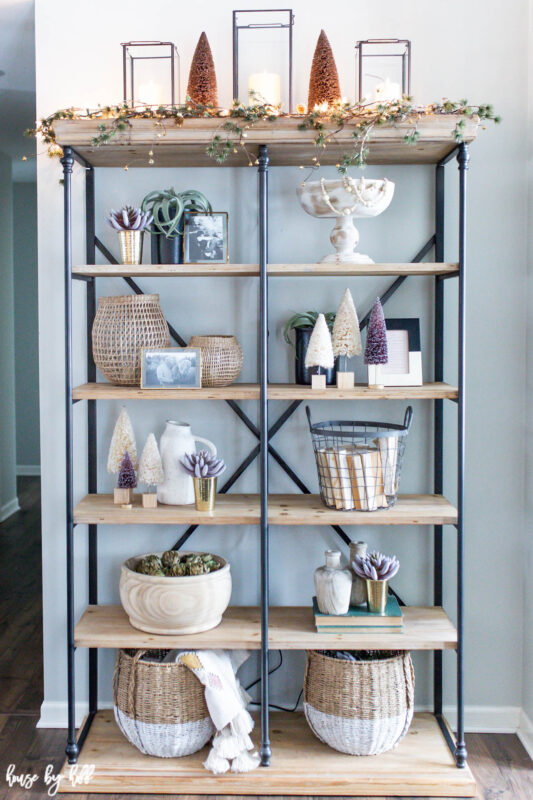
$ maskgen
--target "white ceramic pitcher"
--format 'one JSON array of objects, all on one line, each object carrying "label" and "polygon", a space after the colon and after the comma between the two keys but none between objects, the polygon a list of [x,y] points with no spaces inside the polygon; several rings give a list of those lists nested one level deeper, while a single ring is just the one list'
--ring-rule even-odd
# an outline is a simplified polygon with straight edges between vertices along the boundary
[{"label": "white ceramic pitcher", "polygon": [[164,482],[157,487],[157,498],[160,503],[172,505],[183,505],[195,503],[193,480],[180,463],[185,454],[196,452],[196,442],[202,442],[215,456],[217,452],[215,445],[207,439],[196,436],[192,433],[190,424],[167,419],[165,428],[160,441],[160,451],[165,478]]}]

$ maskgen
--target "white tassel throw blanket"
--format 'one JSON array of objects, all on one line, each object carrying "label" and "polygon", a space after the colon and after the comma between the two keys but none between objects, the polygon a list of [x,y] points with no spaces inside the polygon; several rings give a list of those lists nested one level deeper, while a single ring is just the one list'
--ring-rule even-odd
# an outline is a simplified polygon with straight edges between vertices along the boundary
[{"label": "white tassel throw blanket", "polygon": [[250,700],[235,674],[250,655],[249,651],[237,650],[178,651],[174,650],[166,655],[165,661],[180,663],[189,668],[205,687],[205,699],[213,723],[217,731],[213,739],[212,747],[204,766],[215,774],[221,774],[230,770],[236,773],[249,772],[258,766],[260,760],[249,734],[253,731],[254,721],[245,707]]}]

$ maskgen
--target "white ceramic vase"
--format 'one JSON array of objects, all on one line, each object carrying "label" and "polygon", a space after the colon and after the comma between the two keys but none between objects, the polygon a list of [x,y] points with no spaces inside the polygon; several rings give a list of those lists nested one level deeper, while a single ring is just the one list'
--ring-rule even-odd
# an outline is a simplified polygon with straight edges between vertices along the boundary
[{"label": "white ceramic vase", "polygon": [[187,423],[167,420],[165,430],[162,434],[159,447],[164,471],[165,479],[157,488],[157,498],[160,503],[171,505],[186,505],[195,503],[193,479],[186,471],[180,462],[183,457],[196,451],[196,442],[203,443],[215,456],[217,452],[215,445],[207,439],[196,436],[191,432],[191,426]]},{"label": "white ceramic vase", "polygon": [[341,552],[337,550],[326,550],[325,555],[325,565],[317,568],[314,573],[315,589],[319,611],[328,614],[346,614],[349,610],[352,585],[352,578],[351,571],[342,567],[341,562]]},{"label": "white ceramic vase", "polygon": [[363,541],[350,542],[350,563],[352,575],[352,584],[350,606],[360,606],[367,602],[367,594],[366,581],[358,576],[353,569],[353,564],[355,556],[364,557],[367,552],[367,543]]},{"label": "white ceramic vase", "polygon": [[359,233],[353,223],[353,218],[367,218],[379,215],[388,207],[393,197],[395,185],[386,179],[378,180],[361,178],[357,180],[345,176],[341,179],[306,182],[297,188],[297,193],[303,209],[309,214],[315,217],[336,219],[336,223],[329,238],[336,252],[325,256],[321,262],[368,264],[374,263],[370,256],[355,252],[359,239]]}]

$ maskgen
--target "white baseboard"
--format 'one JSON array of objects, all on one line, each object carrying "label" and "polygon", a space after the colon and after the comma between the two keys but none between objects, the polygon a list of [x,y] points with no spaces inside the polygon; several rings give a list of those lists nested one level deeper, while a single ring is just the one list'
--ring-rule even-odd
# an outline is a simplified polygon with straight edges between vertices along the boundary
[{"label": "white baseboard", "polygon": [[[37,728],[68,728],[68,711],[66,701],[44,701],[41,706],[40,713],[40,718],[37,724]],[[75,720],[76,728],[80,726],[88,712],[88,703],[80,701],[75,704]],[[100,709],[108,709],[113,707],[112,701],[98,704]]]},{"label": "white baseboard", "polygon": [[41,467],[39,464],[35,465],[27,465],[23,464],[16,466],[16,472],[17,476],[41,476]]},{"label": "white baseboard", "polygon": [[17,496],[12,499],[0,507],[0,522],[2,522],[9,518],[10,516],[20,510],[20,507]]},{"label": "white baseboard", "polygon": [[526,750],[530,758],[533,759],[533,723],[524,710],[525,709],[521,709],[519,725],[517,732],[518,737]]},{"label": "white baseboard", "polygon": [[[533,749],[533,725],[520,707],[484,706],[465,706],[465,731],[471,733],[517,733],[529,754]],[[42,728],[67,728],[67,705],[65,701],[56,702],[44,701],[41,706],[41,715],[37,727]],[[76,727],[81,724],[88,710],[87,702],[76,702]],[[451,727],[455,730],[456,724],[456,716],[451,706],[444,708],[444,713]],[[100,703],[100,708],[104,709],[112,708],[112,702]],[[431,711],[429,706],[417,706],[416,711]]]}]

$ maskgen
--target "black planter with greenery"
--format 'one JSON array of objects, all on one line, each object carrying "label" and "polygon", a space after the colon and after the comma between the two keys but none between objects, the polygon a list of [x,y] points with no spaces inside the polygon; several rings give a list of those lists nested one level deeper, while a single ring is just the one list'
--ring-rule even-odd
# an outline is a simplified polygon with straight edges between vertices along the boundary
[{"label": "black planter with greenery", "polygon": [[183,242],[185,212],[212,213],[211,205],[205,196],[199,191],[191,190],[178,193],[172,188],[167,190],[150,192],[143,200],[141,207],[143,211],[150,211],[153,215],[153,220],[150,230],[151,234],[151,258],[153,264],[183,264]]},{"label": "black planter with greenery", "polygon": [[[311,385],[311,375],[317,372],[317,368],[305,368],[305,357],[311,334],[319,312],[310,311],[294,314],[287,322],[284,331],[284,340],[295,349],[295,384]],[[336,384],[337,358],[333,367],[324,371],[327,386]],[[325,314],[328,326],[331,332],[335,316],[332,311]],[[291,341],[290,334],[294,329],[295,335],[295,342]]]}]

